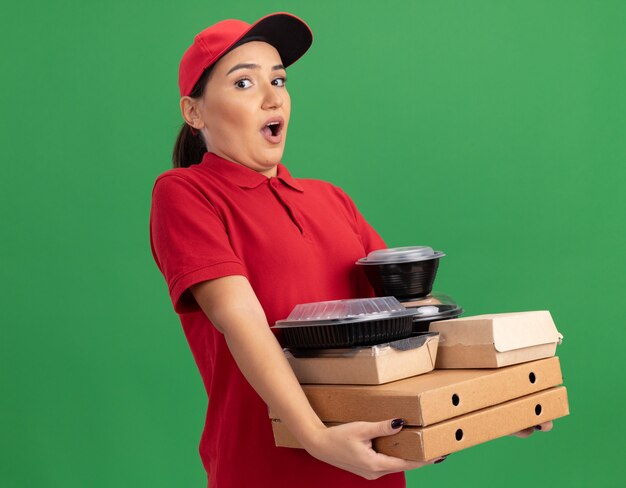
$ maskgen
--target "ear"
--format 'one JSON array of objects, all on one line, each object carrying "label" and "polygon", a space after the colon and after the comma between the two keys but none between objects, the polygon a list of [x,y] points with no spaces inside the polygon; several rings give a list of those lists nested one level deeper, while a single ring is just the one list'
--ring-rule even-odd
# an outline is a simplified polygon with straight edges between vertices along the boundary
[{"label": "ear", "polygon": [[201,116],[200,107],[201,99],[195,99],[188,96],[183,96],[180,101],[181,114],[186,123],[192,127],[199,130],[204,128],[204,122]]}]

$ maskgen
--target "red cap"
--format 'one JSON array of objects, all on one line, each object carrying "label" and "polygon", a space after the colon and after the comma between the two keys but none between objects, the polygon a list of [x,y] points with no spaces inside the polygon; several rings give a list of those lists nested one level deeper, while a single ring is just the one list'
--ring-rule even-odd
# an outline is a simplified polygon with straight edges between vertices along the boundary
[{"label": "red cap", "polygon": [[207,28],[195,36],[193,44],[186,50],[180,62],[178,82],[181,96],[189,96],[204,71],[218,60],[236,44],[247,39],[253,40],[258,39],[268,43],[276,48],[285,67],[291,65],[305,53],[312,43],[312,32],[305,22],[299,18],[289,13],[275,13],[263,17],[252,25],[239,20],[224,20]]}]

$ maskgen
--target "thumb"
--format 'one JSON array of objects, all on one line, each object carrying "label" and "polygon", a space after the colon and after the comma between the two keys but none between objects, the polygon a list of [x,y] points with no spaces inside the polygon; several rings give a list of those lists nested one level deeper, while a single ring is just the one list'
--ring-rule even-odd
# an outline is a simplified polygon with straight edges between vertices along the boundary
[{"label": "thumb", "polygon": [[376,437],[387,436],[395,434],[399,432],[405,424],[407,422],[403,419],[398,418],[398,419],[389,420],[378,422],[372,423],[373,430],[372,434],[372,438]]}]

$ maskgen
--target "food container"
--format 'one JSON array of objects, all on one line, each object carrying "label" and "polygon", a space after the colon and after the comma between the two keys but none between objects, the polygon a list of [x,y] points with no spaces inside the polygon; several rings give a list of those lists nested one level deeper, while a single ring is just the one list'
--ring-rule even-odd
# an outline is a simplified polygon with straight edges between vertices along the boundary
[{"label": "food container", "polygon": [[306,349],[341,348],[376,344],[401,339],[411,335],[414,312],[406,309],[395,297],[376,297],[378,298],[352,299],[310,303],[296,305],[286,320],[278,320],[272,328],[277,332],[278,339],[283,347]]},{"label": "food container", "polygon": [[300,383],[313,384],[378,385],[430,372],[435,368],[437,347],[439,338],[438,333],[421,333],[407,338],[375,345],[346,348],[320,349],[285,349],[284,353],[297,378]]},{"label": "food container", "polygon": [[436,274],[440,258],[446,255],[442,252],[436,251],[426,246],[410,246],[377,250],[369,253],[367,257],[359,259],[356,264],[362,266],[377,296],[394,296],[399,299],[419,298],[428,295],[431,291]]},{"label": "food container", "polygon": [[558,345],[564,337],[558,331],[549,310],[507,313],[487,314],[439,321],[432,323],[429,329],[441,333],[436,365],[436,369],[457,369],[497,368],[554,356]]},{"label": "food container", "polygon": [[413,332],[427,332],[431,323],[437,321],[450,319],[459,317],[464,311],[455,301],[453,298],[446,294],[438,292],[434,292],[418,300],[403,301],[402,303],[406,308],[415,312],[413,320]]}]

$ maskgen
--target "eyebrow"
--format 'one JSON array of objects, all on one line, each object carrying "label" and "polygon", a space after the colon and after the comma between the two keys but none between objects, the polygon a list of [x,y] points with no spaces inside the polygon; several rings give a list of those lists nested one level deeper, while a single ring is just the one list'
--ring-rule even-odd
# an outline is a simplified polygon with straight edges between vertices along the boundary
[{"label": "eyebrow", "polygon": [[[241,63],[232,67],[227,73],[227,75],[237,70],[242,69],[259,69],[261,66],[257,64],[251,63]],[[280,70],[284,70],[285,69],[283,65],[279,64],[272,67],[272,71]]]}]

